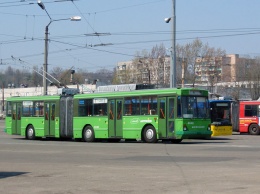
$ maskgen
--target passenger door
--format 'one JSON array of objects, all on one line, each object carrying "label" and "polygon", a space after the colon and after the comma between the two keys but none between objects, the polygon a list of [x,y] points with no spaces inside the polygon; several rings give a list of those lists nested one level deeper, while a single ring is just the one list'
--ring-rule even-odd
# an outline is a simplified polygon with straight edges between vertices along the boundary
[{"label": "passenger door", "polygon": [[21,121],[22,107],[22,103],[20,102],[14,103],[13,101],[12,106],[12,134],[21,134]]},{"label": "passenger door", "polygon": [[54,137],[55,135],[55,119],[56,115],[55,114],[56,106],[55,102],[45,102],[44,105],[44,113],[45,111],[44,118],[44,132],[45,136],[47,136]]},{"label": "passenger door", "polygon": [[109,113],[108,117],[108,135],[110,138],[113,137],[118,138],[116,137],[121,137],[123,136],[122,123],[122,114],[123,100],[121,99],[112,99],[108,101],[108,109]]},{"label": "passenger door", "polygon": [[175,105],[176,99],[175,97],[159,97],[158,100],[158,113],[159,119],[158,117],[159,138],[168,138],[173,137],[175,128],[175,122],[174,122],[176,111]]}]

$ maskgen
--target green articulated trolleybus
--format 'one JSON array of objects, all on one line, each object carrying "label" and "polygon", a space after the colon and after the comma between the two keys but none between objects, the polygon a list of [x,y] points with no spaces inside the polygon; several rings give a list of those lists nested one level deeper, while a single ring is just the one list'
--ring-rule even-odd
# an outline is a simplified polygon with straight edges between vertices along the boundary
[{"label": "green articulated trolleybus", "polygon": [[87,94],[79,94],[78,89],[69,89],[63,88],[60,95],[30,96],[11,97],[7,99],[6,108],[6,133],[20,135],[30,140],[43,137],[48,138],[62,138],[81,139],[87,142],[91,142],[104,139],[109,141],[132,140],[141,140],[148,143],[154,143],[160,140],[172,141],[174,143],[179,143],[184,139],[200,138],[205,139],[211,137],[209,109],[208,104],[208,91],[189,88],[147,89],[142,90],[86,93]]}]

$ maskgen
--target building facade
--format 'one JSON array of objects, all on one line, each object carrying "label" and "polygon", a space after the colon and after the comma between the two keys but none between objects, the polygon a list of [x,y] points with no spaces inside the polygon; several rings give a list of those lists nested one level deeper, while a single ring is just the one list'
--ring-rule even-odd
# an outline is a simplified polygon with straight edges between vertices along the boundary
[{"label": "building facade", "polygon": [[247,81],[251,78],[249,77],[245,77],[246,73],[253,64],[255,64],[255,59],[244,58],[240,58],[238,54],[229,54],[222,57],[199,57],[196,59],[195,68],[196,82],[197,84],[208,85],[214,85],[218,83],[227,82],[238,82]]},{"label": "building facade", "polygon": [[137,84],[152,84],[156,86],[157,88],[164,87],[168,87],[170,82],[169,80],[170,74],[170,58],[171,57],[167,56],[165,57],[161,57],[154,59],[145,58],[141,58],[131,61],[119,62],[118,61],[116,70],[117,72],[117,83],[120,84],[136,83]]}]

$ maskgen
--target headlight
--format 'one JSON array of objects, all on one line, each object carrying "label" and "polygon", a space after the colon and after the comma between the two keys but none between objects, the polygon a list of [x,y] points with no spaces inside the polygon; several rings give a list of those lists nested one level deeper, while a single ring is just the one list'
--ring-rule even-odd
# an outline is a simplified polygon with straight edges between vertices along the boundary
[{"label": "headlight", "polygon": [[183,125],[183,131],[187,131],[187,126],[185,125]]}]

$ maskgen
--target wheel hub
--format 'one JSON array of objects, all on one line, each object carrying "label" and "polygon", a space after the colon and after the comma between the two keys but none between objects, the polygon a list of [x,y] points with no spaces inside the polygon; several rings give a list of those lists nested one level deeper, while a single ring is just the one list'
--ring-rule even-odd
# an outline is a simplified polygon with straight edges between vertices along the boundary
[{"label": "wheel hub", "polygon": [[148,129],[146,132],[146,136],[148,139],[152,139],[154,135],[154,133],[152,129]]},{"label": "wheel hub", "polygon": [[28,135],[29,137],[33,136],[33,129],[29,128],[28,131]]},{"label": "wheel hub", "polygon": [[88,129],[87,131],[86,129],[86,138],[90,138],[92,135],[92,131]]}]

